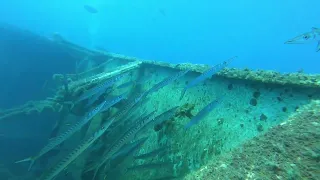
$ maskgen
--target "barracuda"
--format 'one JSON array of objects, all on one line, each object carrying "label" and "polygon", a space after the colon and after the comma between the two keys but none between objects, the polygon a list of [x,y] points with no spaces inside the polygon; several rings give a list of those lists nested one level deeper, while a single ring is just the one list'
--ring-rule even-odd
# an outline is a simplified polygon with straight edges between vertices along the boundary
[{"label": "barracuda", "polygon": [[311,32],[304,33],[300,35],[285,42],[285,44],[304,44],[314,42],[318,42],[316,50],[318,53],[320,50],[320,28],[317,28],[313,27]]},{"label": "barracuda", "polygon": [[157,91],[167,85],[173,82],[179,78],[183,76],[191,70],[183,70],[185,71],[181,71],[177,73],[173,76],[168,77],[152,87],[151,89],[146,92],[146,95],[150,94]]},{"label": "barracuda", "polygon": [[109,79],[105,82],[96,86],[97,87],[92,88],[85,92],[77,99],[75,103],[77,103],[90,97],[96,94],[98,94],[105,91],[114,84],[118,81],[130,73],[127,72],[113,77]]},{"label": "barracuda", "polygon": [[62,160],[55,166],[43,174],[39,179],[40,180],[52,180],[72,162],[83,152],[99,138],[108,128],[112,123],[114,120],[114,118],[113,118],[109,120],[108,120],[102,127],[89,138],[84,141],[67,156]]},{"label": "barracuda", "polygon": [[[155,125],[156,123],[160,123],[172,117],[175,113],[178,107],[179,106],[176,106],[162,113],[154,118],[154,115],[155,111],[152,112],[147,115],[139,121],[137,122],[127,131],[113,144],[110,147],[104,154],[101,161],[97,165],[92,168],[88,169],[88,171],[95,169],[94,175],[93,179],[94,179],[99,170],[102,166],[103,164],[107,163],[110,158],[116,153],[117,153],[122,146],[133,139],[135,137],[136,137],[137,133],[143,131],[143,129],[149,128],[151,126]],[[105,167],[105,168],[108,167],[108,163]]]},{"label": "barracuda", "polygon": [[155,111],[154,111],[150,113],[144,118],[140,121],[135,124],[127,131],[117,140],[116,140],[104,154],[99,163],[91,168],[90,168],[86,171],[89,171],[94,170],[94,174],[93,178],[94,180],[98,172],[102,166],[104,164],[117,152],[118,152],[121,147],[128,142],[134,138],[136,133],[143,127],[154,120],[154,115]]},{"label": "barracuda", "polygon": [[49,143],[43,148],[40,151],[36,156],[31,157],[15,162],[16,163],[26,162],[30,161],[30,164],[28,170],[29,172],[31,168],[36,160],[48,152],[56,147],[70,137],[76,132],[79,130],[92,119],[95,115],[99,113],[105,105],[106,103],[106,101],[104,101],[91,111],[80,121],[79,121],[72,126],[65,132],[59,135],[53,139],[51,139]]},{"label": "barracuda", "polygon": [[108,110],[108,109],[122,100],[126,98],[127,98],[128,92],[127,92],[125,93],[124,93],[119,96],[112,99],[111,101],[107,101],[104,105],[101,110],[101,112]]},{"label": "barracuda", "polygon": [[221,98],[217,98],[219,99],[216,99],[211,102],[207,105],[195,116],[190,120],[190,122],[185,125],[185,129],[189,129],[192,126],[198,123],[199,123],[199,121],[209,114],[212,110],[212,109],[216,107],[220,104],[221,100]]},{"label": "barracuda", "polygon": [[233,59],[237,58],[237,56],[234,57],[229,59],[223,62],[212,67],[208,70],[203,73],[199,76],[187,84],[187,86],[183,89],[181,93],[180,100],[182,99],[185,93],[189,88],[193,87],[199,83],[210,77],[219,71],[225,68]]}]

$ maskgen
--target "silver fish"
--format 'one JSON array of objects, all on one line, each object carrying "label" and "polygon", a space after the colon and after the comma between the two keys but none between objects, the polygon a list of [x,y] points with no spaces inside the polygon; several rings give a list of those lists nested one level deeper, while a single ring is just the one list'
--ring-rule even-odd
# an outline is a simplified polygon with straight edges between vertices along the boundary
[{"label": "silver fish", "polygon": [[116,87],[119,89],[127,88],[131,86],[134,86],[135,85],[135,81],[129,81],[127,82],[122,84]]},{"label": "silver fish", "polygon": [[110,94],[113,90],[113,89],[114,88],[110,87],[108,88],[107,88],[105,92],[103,91],[99,92],[91,97],[92,98],[89,98],[87,103],[85,107],[85,108],[89,108],[91,106],[99,99],[102,94],[106,94],[106,95]]},{"label": "silver fish", "polygon": [[127,98],[128,92],[127,92],[125,93],[124,93],[119,96],[114,98],[109,101],[107,101],[104,105],[101,110],[101,112],[105,111],[111,107],[112,106],[116,104],[122,100],[126,98]]},{"label": "silver fish", "polygon": [[190,120],[190,122],[185,125],[185,129],[189,129],[192,126],[196,124],[207,115],[208,115],[209,112],[214,108],[221,102],[221,98],[219,98],[214,100],[206,106],[195,116]]},{"label": "silver fish", "polygon": [[53,149],[70,137],[76,132],[79,130],[92,119],[95,115],[99,113],[104,106],[106,102],[105,100],[90,112],[80,121],[79,121],[72,126],[65,132],[50,140],[48,144],[43,148],[40,151],[36,156],[31,157],[15,162],[16,163],[26,162],[30,161],[30,164],[28,170],[30,170],[36,160],[46,153]]},{"label": "silver fish", "polygon": [[155,122],[158,123],[158,124],[163,122],[164,121],[169,119],[175,115],[176,111],[179,107],[180,106],[176,106],[166,111],[159,115],[154,119],[156,119]]},{"label": "silver fish", "polygon": [[124,125],[127,121],[138,121],[138,119],[140,119],[146,116],[140,114],[140,115],[135,114],[131,111],[135,109],[131,109],[128,113],[128,116],[126,117],[124,117],[113,123],[109,129],[109,131],[112,131],[112,133],[116,133],[118,132],[113,130],[117,129],[120,126]]},{"label": "silver fish", "polygon": [[133,166],[127,168],[127,171],[134,171],[139,170],[152,169],[165,168],[174,166],[172,165],[174,164],[167,162],[158,162],[154,163],[154,162],[152,163],[144,164]]},{"label": "silver fish", "polygon": [[320,50],[320,28],[317,28],[313,27],[311,32],[307,32],[300,35],[285,42],[285,44],[303,44],[313,42],[318,42],[316,50],[318,53]]},{"label": "silver fish", "polygon": [[141,99],[145,97],[145,92],[141,93],[137,95],[125,105],[125,107],[115,115],[115,118],[118,119],[128,112],[131,108],[133,108],[140,100],[141,102]]},{"label": "silver fish", "polygon": [[110,125],[114,120],[114,118],[113,118],[109,120],[102,126],[102,127],[89,138],[84,141],[67,156],[55,166],[41,176],[39,180],[52,180],[62,171],[72,162],[93,143],[107,130]]},{"label": "silver fish", "polygon": [[186,69],[188,70],[181,71],[172,76],[166,78],[160,82],[155,85],[150,89],[146,92],[146,95],[151,94],[154,92],[158,91],[158,90],[167,85],[173,82],[179,78],[183,76],[191,70]]},{"label": "silver fish", "polygon": [[90,89],[85,92],[77,99],[75,103],[77,103],[90,97],[98,93],[104,92],[105,91],[114,84],[118,81],[130,73],[127,72],[113,77],[109,79],[103,83],[96,86]]},{"label": "silver fish", "polygon": [[137,134],[141,134],[139,133],[144,131],[144,130],[156,125],[156,124],[160,124],[165,121],[169,119],[175,115],[176,111],[179,107],[180,106],[176,106],[166,111],[155,117],[154,121],[153,121],[147,125],[141,128]]},{"label": "silver fish", "polygon": [[131,80],[116,87],[119,89],[127,88],[131,86],[135,86],[143,84],[146,80],[148,78],[143,78],[137,81],[135,80]]},{"label": "silver fish", "polygon": [[187,84],[187,86],[183,89],[181,93],[180,100],[182,99],[185,93],[189,88],[193,87],[202,81],[203,81],[208,78],[209,78],[213,75],[219,71],[223,69],[229,64],[231,60],[235,59],[237,56],[234,57],[229,59],[223,62],[212,67],[208,70],[203,73]]},{"label": "silver fish", "polygon": [[134,159],[145,159],[150,157],[154,157],[158,155],[160,155],[167,152],[167,151],[169,147],[160,147],[160,148],[153,150],[153,151],[142,154],[141,154],[134,156]]},{"label": "silver fish", "polygon": [[[109,170],[114,169],[121,164],[128,162],[133,160],[133,154],[145,143],[148,138],[149,137],[144,137],[132,143],[124,145],[119,151],[110,158],[110,165],[112,168],[107,170]],[[105,170],[103,173],[107,174],[106,173]]]},{"label": "silver fish", "polygon": [[134,142],[124,145],[119,151],[120,152],[115,153],[111,158],[111,159],[115,159],[121,156],[128,156],[126,155],[131,154],[142,146],[148,138],[149,137],[144,137],[140,139],[139,139]]},{"label": "silver fish", "polygon": [[155,111],[153,111],[140,121],[132,126],[129,130],[128,130],[117,140],[116,140],[104,154],[102,157],[100,162],[95,166],[92,167],[94,168],[90,168],[86,171],[89,171],[95,169],[95,170],[93,178],[94,180],[96,176],[102,165],[109,161],[112,156],[113,155],[117,152],[118,152],[121,147],[128,142],[134,138],[136,133],[143,127],[148,124],[154,120],[154,116]]},{"label": "silver fish", "polygon": [[123,167],[123,165],[125,165],[133,161],[133,155],[136,151],[140,149],[141,146],[145,143],[148,138],[149,137],[145,137],[141,138],[132,143],[125,145],[121,148],[118,153],[114,154],[110,160],[110,166],[111,168],[106,171],[100,171],[99,178],[100,179],[107,179],[107,178],[110,174],[112,177],[112,179],[119,179],[114,177],[115,174],[114,173],[121,175],[123,175],[122,171],[124,170]]}]

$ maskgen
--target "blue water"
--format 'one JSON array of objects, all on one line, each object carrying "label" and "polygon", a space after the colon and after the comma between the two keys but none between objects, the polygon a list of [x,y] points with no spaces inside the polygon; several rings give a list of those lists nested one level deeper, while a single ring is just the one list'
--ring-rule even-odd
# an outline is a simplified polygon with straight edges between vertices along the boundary
[{"label": "blue water", "polygon": [[[283,72],[295,72],[302,69],[308,73],[320,73],[320,52],[316,53],[316,43],[293,45],[284,44],[285,41],[303,33],[310,31],[312,27],[320,27],[319,14],[320,0],[284,0],[280,1],[270,0],[259,1],[255,0],[232,1],[228,0],[221,1],[207,0],[80,0],[56,0],[52,1],[38,0],[2,0],[0,8],[0,23],[7,23],[49,38],[54,32],[58,32],[66,39],[72,42],[88,48],[102,47],[108,51],[145,59],[165,61],[175,63],[188,62],[214,65],[232,57],[239,56],[232,62],[231,67],[275,70]],[[19,36],[13,32],[4,34],[0,25],[0,109],[6,109],[16,107],[32,100],[41,100],[54,93],[43,87],[46,81],[50,81],[55,73],[74,73],[75,61],[67,52],[27,36]],[[17,171],[26,173],[27,165],[14,166],[12,162],[36,153],[47,141],[53,126],[59,114],[49,114],[44,116],[15,117],[13,121],[2,123],[0,127],[0,147],[0,165],[4,164],[21,168]],[[93,14],[85,10],[84,5],[89,5],[96,8],[98,12]]]},{"label": "blue water", "polygon": [[[214,64],[236,55],[240,58],[231,65],[235,67],[248,67],[256,69],[270,69],[285,72],[293,72],[301,69],[309,73],[319,73],[320,53],[315,53],[316,43],[299,45],[290,45],[284,44],[285,41],[300,34],[311,30],[311,27],[320,27],[319,14],[320,0],[284,0],[280,1],[272,0],[265,1],[247,0],[243,1],[229,0],[220,1],[204,0],[164,0],[160,1],[154,0],[57,0],[53,2],[36,0],[11,0],[1,3],[0,10],[0,21],[7,22],[32,31],[45,36],[49,36],[54,32],[59,32],[62,36],[71,41],[86,47],[102,47],[109,51],[142,58],[172,62],[176,63],[183,62]],[[94,7],[100,12],[92,15],[84,9],[85,3]]]}]

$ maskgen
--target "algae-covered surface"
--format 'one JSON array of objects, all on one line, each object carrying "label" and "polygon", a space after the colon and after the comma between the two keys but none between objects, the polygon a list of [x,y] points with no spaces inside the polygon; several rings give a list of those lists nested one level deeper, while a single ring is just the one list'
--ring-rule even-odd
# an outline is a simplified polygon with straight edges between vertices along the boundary
[{"label": "algae-covered surface", "polygon": [[[301,73],[282,74],[272,71],[230,68],[226,67],[201,81],[196,86],[186,89],[189,83],[211,67],[206,65],[176,64],[142,60],[112,53],[103,53],[84,49],[58,38],[57,43],[70,51],[77,51],[77,56],[86,55],[86,61],[105,60],[97,66],[75,74],[54,74],[52,80],[57,84],[53,96],[41,101],[33,101],[19,107],[0,111],[0,121],[9,121],[18,116],[29,116],[36,113],[40,117],[51,111],[60,115],[51,133],[52,140],[60,134],[74,132],[74,126],[84,118],[91,118],[70,137],[63,136],[64,140],[59,147],[58,155],[45,157],[46,163],[41,163],[42,169],[34,170],[26,175],[14,175],[11,169],[1,168],[9,176],[37,178],[52,171],[58,179],[92,180],[96,168],[103,159],[107,159],[97,173],[96,179],[142,180],[149,179],[316,179],[319,175],[319,123],[320,76]],[[173,114],[146,128],[141,128],[149,114],[161,115],[172,108],[176,108]],[[114,116],[115,120],[104,134],[86,148],[82,146],[87,138],[94,136],[104,123],[108,122]],[[104,101],[111,102],[125,93],[125,97],[102,112],[95,110]],[[214,105],[206,110],[206,114],[190,126],[186,127],[211,101]],[[116,79],[115,84],[100,92],[109,81]],[[78,99],[93,90],[93,94],[83,100]],[[133,146],[138,142],[147,138],[140,146]],[[75,150],[84,150],[74,158]],[[70,156],[73,163],[65,164]],[[39,167],[37,160],[34,166]],[[63,172],[56,169],[65,169]],[[29,155],[34,156],[37,152]]]},{"label": "algae-covered surface", "polygon": [[320,101],[312,101],[311,103],[304,106],[285,121],[279,125],[271,129],[263,135],[256,137],[233,150],[210,162],[203,166],[198,170],[187,175],[184,179],[188,180],[205,179],[259,179],[263,180],[274,179],[281,179],[292,180],[296,179],[315,180],[320,178],[320,140]]},{"label": "algae-covered surface", "polygon": [[[213,161],[236,148],[240,146],[244,143],[269,131],[269,129],[286,121],[289,117],[303,106],[309,103],[312,98],[319,98],[319,92],[317,88],[298,88],[295,86],[283,86],[279,84],[270,84],[254,81],[232,79],[218,76],[205,81],[200,85],[189,90],[181,101],[179,98],[181,90],[187,82],[199,75],[195,72],[188,74],[175,83],[167,86],[152,96],[146,104],[141,106],[147,108],[153,107],[157,109],[165,109],[174,105],[180,105],[180,108],[174,118],[162,125],[162,129],[156,133],[151,134],[152,141],[148,143],[149,147],[144,145],[141,149],[141,153],[147,152],[164,146],[168,148],[167,156],[155,157],[150,160],[140,162],[136,160],[135,165],[156,162],[164,162],[163,166],[155,166],[137,171],[133,172],[128,172],[123,179],[147,179],[158,178],[162,176],[167,178],[171,177],[180,178],[189,173],[197,170],[211,161]],[[218,97],[223,97],[222,102],[205,118],[200,123],[185,131],[184,127],[190,120],[198,112],[209,102]],[[169,76],[175,71],[153,66],[144,66],[144,73],[148,75],[153,75],[151,84],[156,83],[162,76]],[[173,163],[168,166],[167,161]]]}]

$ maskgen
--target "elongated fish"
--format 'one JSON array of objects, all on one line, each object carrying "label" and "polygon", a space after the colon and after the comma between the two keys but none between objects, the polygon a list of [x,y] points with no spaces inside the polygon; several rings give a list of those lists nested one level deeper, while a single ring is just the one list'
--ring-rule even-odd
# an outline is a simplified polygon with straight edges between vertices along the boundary
[{"label": "elongated fish", "polygon": [[114,88],[111,87],[107,88],[105,92],[103,91],[99,92],[91,97],[92,98],[89,98],[87,103],[85,107],[88,108],[94,104],[100,97],[102,94],[106,94],[106,95],[110,94],[113,90],[113,89]]},{"label": "elongated fish", "polygon": [[133,97],[135,98],[130,99],[128,103],[127,102],[123,109],[122,110],[118,112],[115,116],[116,119],[119,119],[120,118],[134,107],[144,98],[147,96],[145,95],[149,92],[145,91],[147,92],[143,92],[138,94]]},{"label": "elongated fish", "polygon": [[152,163],[144,164],[133,166],[127,168],[128,171],[139,170],[154,169],[161,168],[165,168],[172,167],[173,165],[172,163],[168,162],[154,162]]},{"label": "elongated fish", "polygon": [[188,89],[195,86],[202,81],[203,81],[208,78],[209,78],[213,75],[227,66],[230,62],[232,60],[236,58],[236,56],[234,57],[229,59],[223,62],[212,67],[208,70],[203,73],[187,84],[185,88],[183,89],[181,93],[180,100],[182,99],[184,95],[187,90]]},{"label": "elongated fish", "polygon": [[150,157],[154,157],[158,155],[160,155],[167,152],[167,151],[169,147],[160,147],[160,148],[153,150],[150,152],[146,152],[148,153],[141,154],[134,156],[134,159],[145,159]]},{"label": "elongated fish", "polygon": [[121,95],[114,98],[109,101],[107,101],[104,105],[101,110],[101,112],[105,111],[111,107],[127,97],[128,93],[129,92],[126,92],[122,94]]},{"label": "elongated fish", "polygon": [[128,114],[129,116],[128,117],[124,117],[120,119],[119,120],[114,122],[111,126],[108,131],[112,131],[112,133],[117,133],[116,129],[120,126],[124,125],[126,120],[135,122],[141,120],[139,119],[146,117],[143,115],[135,115],[133,114],[129,115],[131,112],[128,112]]},{"label": "elongated fish", "polygon": [[111,159],[115,159],[120,157],[123,156],[128,156],[126,155],[131,154],[142,146],[148,138],[149,137],[144,137],[142,138],[137,140],[131,143],[125,145],[118,151],[120,152],[115,153],[111,158]]},{"label": "elongated fish", "polygon": [[118,86],[116,87],[119,89],[127,88],[131,86],[134,86],[135,85],[135,81],[131,80],[133,81],[129,81]]},{"label": "elongated fish", "polygon": [[[162,123],[164,121],[169,119],[174,115],[176,111],[179,106],[176,106],[164,112],[156,117],[154,121],[148,124],[148,126],[145,126],[140,129],[139,132],[143,132],[143,131],[151,126]],[[111,129],[114,129],[118,127],[119,125],[125,123],[121,120],[120,120],[112,124],[116,125]],[[147,116],[140,116],[134,120],[133,123],[140,123],[141,120]]]},{"label": "elongated fish", "polygon": [[90,13],[94,14],[98,13],[98,10],[95,8],[89,5],[84,5],[84,9]]},{"label": "elongated fish", "polygon": [[128,112],[131,108],[132,108],[140,101],[145,97],[145,92],[141,93],[137,95],[125,105],[125,107],[115,115],[115,118],[118,119]]},{"label": "elongated fish", "polygon": [[221,102],[221,98],[219,98],[214,100],[206,106],[195,116],[190,120],[190,122],[185,125],[185,129],[189,129],[192,126],[196,124],[207,115],[210,113],[213,108],[217,107],[217,105]]},{"label": "elongated fish", "polygon": [[[176,111],[179,106],[176,106],[162,113],[154,118],[152,118],[155,111],[152,112],[133,124],[132,128],[129,129],[119,140],[114,143],[116,143],[115,148],[109,151],[107,151],[107,155],[103,156],[104,161],[100,163],[98,167],[95,171],[95,175],[99,170],[102,165],[106,163],[110,159],[110,155],[114,154],[119,150],[119,146],[123,146],[123,144],[127,142],[136,137],[137,137],[138,134],[144,130],[154,126],[156,124],[162,123],[164,121],[169,119],[174,115]],[[106,168],[110,165],[108,164],[104,167]]]},{"label": "elongated fish", "polygon": [[[123,166],[133,161],[134,160],[133,157],[134,153],[141,148],[141,146],[145,143],[148,138],[149,137],[144,137],[137,140],[132,143],[124,145],[119,151],[119,152],[113,155],[110,159],[110,166],[111,168],[106,171],[100,171],[99,178],[100,179],[108,179],[106,178],[111,172],[109,171],[117,172],[117,174],[122,174]],[[119,178],[114,178],[114,176],[112,176],[113,178],[111,179],[117,179]]]},{"label": "elongated fish", "polygon": [[[142,138],[135,141],[135,142],[124,145],[119,151],[110,158],[110,164],[112,168],[113,169],[118,168],[116,167],[124,162],[128,162],[133,160],[133,154],[145,143],[148,138],[149,137],[144,137]],[[105,173],[104,171],[103,173]]]},{"label": "elongated fish", "polygon": [[104,82],[104,83],[98,85],[90,89],[85,92],[77,99],[75,103],[77,103],[90,97],[94,95],[105,91],[114,84],[121,79],[127,75],[128,75],[128,71],[127,73],[120,74],[116,76],[112,77]]},{"label": "elongated fish", "polygon": [[113,130],[116,130],[120,125],[124,124],[124,119],[134,119],[139,118],[134,115],[136,114],[130,114],[130,112],[129,112],[127,117],[124,117],[120,119],[117,121],[116,121],[112,124],[108,130],[108,134],[110,132],[115,133],[118,132]]},{"label": "elongated fish", "polygon": [[108,120],[102,127],[89,138],[84,141],[67,156],[55,166],[46,172],[41,176],[39,180],[52,180],[62,171],[72,162],[93,143],[107,130],[110,125],[114,120],[114,118]]},{"label": "elongated fish", "polygon": [[112,156],[113,155],[117,152],[118,152],[121,147],[128,142],[133,139],[135,135],[140,129],[154,120],[154,116],[155,111],[152,112],[147,115],[147,116],[137,123],[135,124],[128,130],[117,140],[116,140],[104,154],[101,159],[101,160],[97,165],[92,168],[88,169],[88,171],[95,169],[93,170],[95,170],[93,178],[94,180],[96,176],[102,165],[109,161]]},{"label": "elongated fish", "polygon": [[186,69],[188,70],[181,71],[172,76],[166,78],[160,82],[155,85],[150,89],[146,92],[146,95],[151,94],[154,92],[155,92],[167,85],[173,82],[179,78],[183,76],[191,70]]},{"label": "elongated fish", "polygon": [[134,107],[136,108],[132,108],[127,112],[127,116],[120,119],[116,122],[112,124],[112,127],[111,125],[110,129],[114,129],[118,127],[118,125],[122,125],[126,122],[128,121],[126,120],[130,121],[135,120],[140,117],[144,117],[143,115],[133,112],[138,108]]},{"label": "elongated fish", "polygon": [[30,164],[28,170],[30,170],[36,160],[46,153],[54,148],[63,142],[70,137],[76,132],[79,130],[86,124],[98,113],[99,113],[104,106],[106,102],[105,100],[90,112],[80,121],[79,121],[72,126],[65,132],[50,140],[48,144],[43,148],[40,151],[36,156],[31,157],[15,162],[16,163],[26,162],[30,161]]},{"label": "elongated fish", "polygon": [[159,115],[155,118],[155,123],[158,124],[163,122],[164,121],[169,119],[175,115],[176,111],[179,107],[180,106],[176,106],[172,108],[167,110],[167,111],[164,112]]},{"label": "elongated fish", "polygon": [[317,28],[313,27],[311,32],[304,33],[300,35],[285,42],[285,44],[303,44],[311,42],[315,42],[319,43],[317,45],[316,51],[319,52],[320,50],[320,28]]},{"label": "elongated fish", "polygon": [[161,124],[162,122],[167,120],[174,116],[176,112],[177,108],[179,108],[179,106],[176,106],[166,111],[155,117],[154,121],[153,121],[147,125],[141,128],[137,134],[139,134],[139,133],[144,131],[144,130],[156,125],[157,124]]},{"label": "elongated fish", "polygon": [[127,88],[131,86],[135,86],[143,84],[146,80],[148,78],[143,78],[137,81],[135,80],[131,80],[116,87],[119,89]]}]

